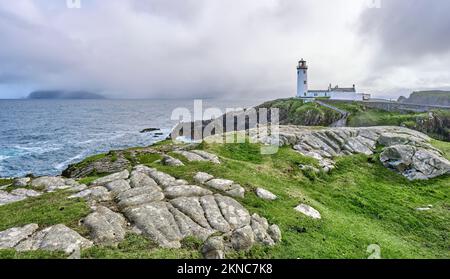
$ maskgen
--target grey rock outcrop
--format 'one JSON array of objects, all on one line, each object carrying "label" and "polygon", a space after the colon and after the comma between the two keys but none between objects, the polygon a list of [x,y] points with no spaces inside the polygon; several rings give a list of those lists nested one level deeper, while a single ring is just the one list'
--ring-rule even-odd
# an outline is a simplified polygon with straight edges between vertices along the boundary
[{"label": "grey rock outcrop", "polygon": [[101,186],[95,186],[82,191],[69,197],[70,199],[77,198],[83,198],[89,201],[100,201],[98,202],[108,201],[112,200],[111,194],[105,187]]},{"label": "grey rock outcrop", "polygon": [[250,130],[250,134],[254,140],[267,144],[286,145],[292,145],[294,149],[303,155],[317,159],[320,167],[326,172],[334,169],[334,157],[356,154],[373,155],[378,145],[384,146],[381,159],[385,166],[396,170],[411,180],[432,178],[449,173],[449,161],[444,158],[440,152],[430,144],[430,138],[422,133],[401,127],[327,128],[318,129],[296,126],[280,126],[279,138],[272,135],[260,136],[256,130]]},{"label": "grey rock outcrop", "polygon": [[189,162],[210,162],[216,164],[220,164],[220,161],[218,157],[214,154],[209,153],[205,151],[199,150],[183,151],[185,150],[177,150],[179,151],[174,151],[174,153],[184,156]]},{"label": "grey rock outcrop", "polygon": [[314,219],[321,219],[321,215],[320,212],[308,205],[304,204],[301,204],[295,208],[295,210],[305,215]]},{"label": "grey rock outcrop", "polygon": [[122,215],[111,210],[103,206],[98,206],[95,211],[86,217],[83,221],[84,226],[86,226],[90,232],[91,238],[96,244],[107,245],[114,245],[124,240],[126,232],[126,225],[127,223],[125,219]]},{"label": "grey rock outcrop", "polygon": [[69,228],[64,225],[60,224],[42,230],[35,233],[30,237],[24,240],[14,247],[18,251],[32,251],[39,250],[58,251],[62,251],[67,254],[71,254],[76,251],[83,248],[87,248],[92,247],[93,243],[79,235],[78,233]]},{"label": "grey rock outcrop", "polygon": [[208,239],[204,244],[201,251],[204,258],[207,259],[224,259],[225,255],[225,247],[224,243],[223,238],[219,236],[215,236]]},{"label": "grey rock outcrop", "polygon": [[13,228],[0,232],[0,249],[9,249],[13,248],[22,241],[26,239],[31,236],[34,232],[38,230],[39,226],[36,224],[31,224],[21,227],[17,227]]},{"label": "grey rock outcrop", "polygon": [[181,161],[177,159],[167,155],[164,155],[162,161],[161,161],[164,165],[177,167],[180,166],[184,166],[184,163]]},{"label": "grey rock outcrop", "polygon": [[32,180],[31,185],[32,187],[37,188],[43,188],[48,192],[50,192],[62,189],[67,189],[71,187],[70,185],[66,185],[66,183],[64,179],[60,177],[50,177],[46,176],[44,177],[40,177]]},{"label": "grey rock outcrop", "polygon": [[445,174],[450,173],[450,162],[441,156],[435,151],[409,145],[394,145],[384,149],[380,156],[381,162],[387,167],[395,170],[402,174],[410,180],[424,180],[440,176]]},{"label": "grey rock outcrop", "polygon": [[256,191],[256,195],[260,198],[266,200],[270,200],[272,201],[277,199],[277,196],[271,192],[265,189],[261,188],[257,188]]},{"label": "grey rock outcrop", "polygon": [[202,172],[198,172],[194,177],[194,181],[201,184],[204,184],[209,181],[213,179],[215,177],[207,173]]},{"label": "grey rock outcrop", "polygon": [[100,178],[92,182],[93,185],[104,185],[110,182],[117,180],[123,179],[127,179],[129,177],[129,173],[128,169],[117,173],[114,173],[110,175]]},{"label": "grey rock outcrop", "polygon": [[26,187],[31,180],[31,178],[27,177],[23,177],[25,178],[16,178],[13,183],[13,186],[18,187]]}]

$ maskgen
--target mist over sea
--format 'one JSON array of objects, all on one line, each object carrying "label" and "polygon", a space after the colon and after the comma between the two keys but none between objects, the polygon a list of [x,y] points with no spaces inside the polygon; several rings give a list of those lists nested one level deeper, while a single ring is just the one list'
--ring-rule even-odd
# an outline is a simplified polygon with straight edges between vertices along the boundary
[{"label": "mist over sea", "polygon": [[[175,108],[184,107],[189,109],[193,113],[194,100],[0,100],[0,177],[20,177],[28,174],[41,175],[57,175],[70,164],[78,162],[89,156],[111,150],[137,146],[147,146],[166,137],[176,122],[170,120],[172,112]],[[264,100],[203,100],[203,109],[214,107],[221,108],[225,113],[225,108],[246,107],[257,105]],[[156,135],[152,133],[139,133],[146,128],[160,128],[164,135]]]}]

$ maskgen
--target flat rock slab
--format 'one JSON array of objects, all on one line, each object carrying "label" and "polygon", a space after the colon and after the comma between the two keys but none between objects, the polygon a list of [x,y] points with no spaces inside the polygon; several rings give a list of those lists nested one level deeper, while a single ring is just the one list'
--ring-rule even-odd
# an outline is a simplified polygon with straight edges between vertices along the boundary
[{"label": "flat rock slab", "polygon": [[295,208],[295,210],[305,215],[314,219],[321,219],[321,214],[315,209],[308,205],[304,204],[301,204]]},{"label": "flat rock slab", "polygon": [[112,200],[111,194],[105,187],[101,186],[94,186],[96,187],[89,188],[76,194],[70,196],[69,199],[78,198],[83,198],[90,201],[99,201],[99,202]]},{"label": "flat rock slab", "polygon": [[232,185],[234,184],[234,181],[225,179],[213,179],[206,182],[206,184],[207,186],[217,190],[224,191],[228,191],[232,189]]},{"label": "flat rock slab", "polygon": [[13,228],[0,232],[0,249],[9,249],[14,248],[17,244],[31,236],[34,232],[38,230],[39,226],[36,224],[30,224],[25,226]]},{"label": "flat rock slab", "polygon": [[260,198],[265,200],[269,200],[272,201],[277,199],[277,196],[271,192],[265,189],[261,188],[257,188],[256,191],[256,195]]},{"label": "flat rock slab", "polygon": [[32,187],[39,188],[43,187],[46,191],[50,192],[62,189],[65,189],[70,188],[70,185],[66,185],[65,179],[64,179],[60,177],[50,177],[46,176],[44,177],[40,177],[32,180],[31,185]]},{"label": "flat rock slab", "polygon": [[16,189],[12,191],[11,190],[11,194],[18,196],[31,197],[37,197],[43,194],[40,192],[29,189],[25,189],[21,188],[22,189]]},{"label": "flat rock slab", "polygon": [[16,178],[13,183],[13,186],[18,187],[26,187],[29,183],[31,180],[31,178],[27,177],[23,177],[25,178]]},{"label": "flat rock slab", "polygon": [[184,163],[178,159],[172,157],[168,155],[164,155],[162,161],[163,164],[169,166],[179,167],[180,166],[184,166]]},{"label": "flat rock slab", "polygon": [[119,180],[117,180],[107,183],[105,186],[111,193],[113,196],[116,196],[123,192],[124,192],[131,189],[131,187],[129,183],[125,180],[121,179]]},{"label": "flat rock slab", "polygon": [[126,232],[125,229],[127,223],[125,219],[122,215],[111,210],[103,206],[99,206],[95,211],[86,217],[83,221],[84,226],[86,226],[90,232],[91,239],[97,244],[106,245],[115,245],[120,242],[124,240]]},{"label": "flat rock slab", "polygon": [[166,202],[155,202],[147,204],[138,207],[130,208],[125,211],[125,216],[135,224],[143,233],[145,235],[163,247],[170,248],[180,248],[183,237],[175,220],[174,217],[167,207]]},{"label": "flat rock slab", "polygon": [[181,185],[177,186],[171,186],[165,189],[164,192],[165,196],[170,199],[173,199],[181,197],[198,197],[212,194],[212,192],[202,187],[201,187],[194,185]]},{"label": "flat rock slab", "polygon": [[142,172],[134,170],[131,174],[130,179],[130,186],[133,188],[145,187],[152,186],[157,186],[157,183],[151,178],[146,174]]},{"label": "flat rock slab", "polygon": [[214,154],[201,150],[192,150],[189,152],[199,155],[205,159],[215,164],[219,164],[221,163],[218,156]]},{"label": "flat rock slab", "polygon": [[15,248],[18,251],[32,251],[39,250],[58,251],[62,251],[67,254],[71,254],[76,251],[82,249],[91,247],[93,243],[79,235],[78,233],[64,225],[60,224],[61,225],[56,225],[37,232],[30,237],[23,241],[18,244]]},{"label": "flat rock slab", "polygon": [[224,192],[228,195],[237,198],[244,198],[245,196],[245,189],[240,185],[233,182],[235,181],[224,179],[219,179],[215,178],[217,179],[212,179],[206,182],[205,185],[214,189],[217,190]]},{"label": "flat rock slab", "polygon": [[24,200],[28,197],[25,196],[17,196],[9,193],[5,191],[1,191],[0,189],[0,206],[16,202]]},{"label": "flat rock slab", "polygon": [[215,177],[207,173],[203,172],[198,172],[194,177],[194,181],[201,184],[204,184],[209,181],[213,179]]},{"label": "flat rock slab", "polygon": [[209,160],[203,157],[198,154],[193,153],[188,151],[174,151],[175,154],[178,154],[183,156],[190,162],[205,162],[209,161]]},{"label": "flat rock slab", "polygon": [[98,179],[92,182],[92,185],[103,185],[113,181],[122,179],[126,179],[128,178],[130,174],[128,170],[124,170],[124,171],[112,174]]}]

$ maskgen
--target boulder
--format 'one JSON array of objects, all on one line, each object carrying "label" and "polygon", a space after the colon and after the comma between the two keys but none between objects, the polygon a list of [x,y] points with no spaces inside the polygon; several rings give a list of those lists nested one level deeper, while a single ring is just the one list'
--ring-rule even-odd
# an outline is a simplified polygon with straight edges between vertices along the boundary
[{"label": "boulder", "polygon": [[16,202],[24,200],[28,197],[25,196],[19,196],[13,195],[5,191],[0,190],[0,206]]},{"label": "boulder", "polygon": [[220,164],[220,161],[218,156],[214,154],[201,150],[191,150],[191,154],[192,153],[199,155],[203,158],[215,164]]},{"label": "boulder", "polygon": [[256,191],[256,195],[260,198],[265,200],[269,200],[272,201],[277,199],[277,196],[271,192],[262,188],[257,188]]},{"label": "boulder", "polygon": [[213,179],[206,182],[206,184],[207,186],[217,190],[224,191],[228,191],[232,189],[232,185],[235,183],[231,180],[221,179]]},{"label": "boulder", "polygon": [[225,192],[228,195],[232,197],[239,198],[244,198],[245,196],[245,190],[241,185],[237,184],[233,184],[231,187],[231,189]]},{"label": "boulder", "polygon": [[9,249],[14,248],[17,244],[31,236],[39,228],[37,224],[31,224],[21,227],[17,227],[13,228],[0,232],[0,249]]},{"label": "boulder", "polygon": [[25,178],[16,178],[13,183],[13,186],[18,187],[26,187],[31,180],[31,178],[27,177],[23,177]]},{"label": "boulder", "polygon": [[71,199],[76,198],[83,198],[90,201],[96,201],[100,202],[113,200],[112,199],[111,194],[105,187],[101,186],[97,186],[85,190],[78,193],[70,196],[69,198]]},{"label": "boulder", "polygon": [[231,242],[233,249],[237,250],[238,251],[244,250],[248,250],[254,245],[255,239],[253,231],[251,226],[247,225],[247,226],[234,230],[231,235]]},{"label": "boulder", "polygon": [[126,221],[124,217],[120,214],[114,212],[107,208],[103,206],[99,206],[96,210],[85,218],[82,223],[87,227],[90,232],[91,239],[97,244],[106,245],[115,245],[120,242],[124,240],[126,232],[125,230],[126,226]]},{"label": "boulder", "polygon": [[125,216],[137,226],[143,233],[145,235],[157,243],[162,247],[169,248],[180,248],[183,237],[173,215],[169,210],[165,202],[152,202],[154,203],[145,204],[140,206],[128,208],[125,211]]},{"label": "boulder", "polygon": [[305,215],[314,219],[321,219],[321,214],[315,209],[308,205],[304,204],[301,204],[295,208],[295,210]]},{"label": "boulder", "polygon": [[213,179],[215,177],[207,173],[202,172],[198,172],[194,177],[194,181],[201,184],[204,184],[209,181]]},{"label": "boulder", "polygon": [[181,161],[177,159],[167,155],[164,155],[162,161],[161,161],[164,165],[177,167],[180,166],[184,166],[184,163]]},{"label": "boulder", "polygon": [[214,229],[221,232],[225,233],[231,231],[231,227],[222,214],[214,196],[210,195],[206,196],[202,196],[199,200],[209,224]]},{"label": "boulder", "polygon": [[192,152],[186,151],[174,151],[175,154],[178,154],[183,156],[190,162],[206,162],[209,160],[203,157],[198,154]]},{"label": "boulder", "polygon": [[268,232],[269,226],[267,219],[263,217],[261,217],[257,214],[253,214],[251,218],[251,227],[255,236],[256,241],[265,245],[274,246],[275,242],[271,237]]},{"label": "boulder", "polygon": [[147,175],[145,173],[134,170],[135,171],[132,171],[130,178],[130,185],[132,188],[145,187],[153,186],[157,186],[157,183],[151,178]]},{"label": "boulder", "polygon": [[40,177],[32,180],[31,185],[32,187],[37,188],[43,188],[47,191],[50,192],[55,191],[61,189],[66,189],[71,187],[67,185],[66,186],[64,178],[58,177],[50,177],[46,176],[44,177]]},{"label": "boulder", "polygon": [[116,196],[123,192],[124,192],[131,189],[131,187],[129,183],[125,180],[121,179],[119,180],[117,180],[107,183],[105,186],[111,193],[113,196]]},{"label": "boulder", "polygon": [[224,243],[223,238],[219,236],[214,236],[216,237],[211,237],[204,243],[202,248],[201,250],[202,254],[205,259],[224,259],[225,255],[225,247]]},{"label": "boulder", "polygon": [[62,251],[68,254],[72,254],[74,252],[78,249],[82,249],[92,247],[93,243],[79,235],[78,233],[62,224],[59,224],[34,233],[32,236],[21,242],[15,247],[16,250],[21,251],[32,251],[39,250],[58,251]]},{"label": "boulder", "polygon": [[27,197],[37,197],[43,194],[40,192],[29,189],[25,189],[21,188],[22,189],[16,189],[12,191],[11,192],[12,195]]},{"label": "boulder", "polygon": [[387,167],[398,171],[410,180],[424,180],[429,179],[450,173],[450,162],[432,150],[428,150],[420,147],[416,147],[408,145],[394,145],[384,149],[380,156],[380,161]]},{"label": "boulder", "polygon": [[250,215],[247,209],[245,209],[242,205],[232,198],[219,195],[215,195],[215,199],[225,220],[229,223],[231,229],[235,229],[243,227],[250,224]]},{"label": "boulder", "polygon": [[118,206],[123,209],[130,207],[137,206],[153,202],[161,201],[164,199],[164,195],[161,190],[158,186],[146,186],[148,187],[133,188],[124,192],[120,193],[117,197],[118,202]]},{"label": "boulder", "polygon": [[92,185],[104,185],[110,182],[117,180],[123,179],[127,179],[129,176],[129,171],[127,170],[126,170],[106,176],[98,179],[92,182]]},{"label": "boulder", "polygon": [[281,242],[282,238],[282,234],[280,229],[278,225],[274,224],[270,226],[267,231],[272,240],[276,241],[274,242],[276,243]]}]

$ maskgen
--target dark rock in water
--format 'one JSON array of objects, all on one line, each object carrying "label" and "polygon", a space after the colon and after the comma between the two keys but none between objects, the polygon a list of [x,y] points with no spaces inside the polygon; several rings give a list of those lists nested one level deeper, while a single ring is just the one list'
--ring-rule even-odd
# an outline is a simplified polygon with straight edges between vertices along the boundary
[{"label": "dark rock in water", "polygon": [[147,129],[143,129],[143,130],[139,132],[142,133],[148,133],[156,131],[160,131],[160,129],[158,128],[145,128]]},{"label": "dark rock in water", "polygon": [[35,91],[29,94],[28,99],[105,99],[105,97],[101,95],[95,93],[83,91],[73,91],[53,90],[49,90],[47,91]]}]

